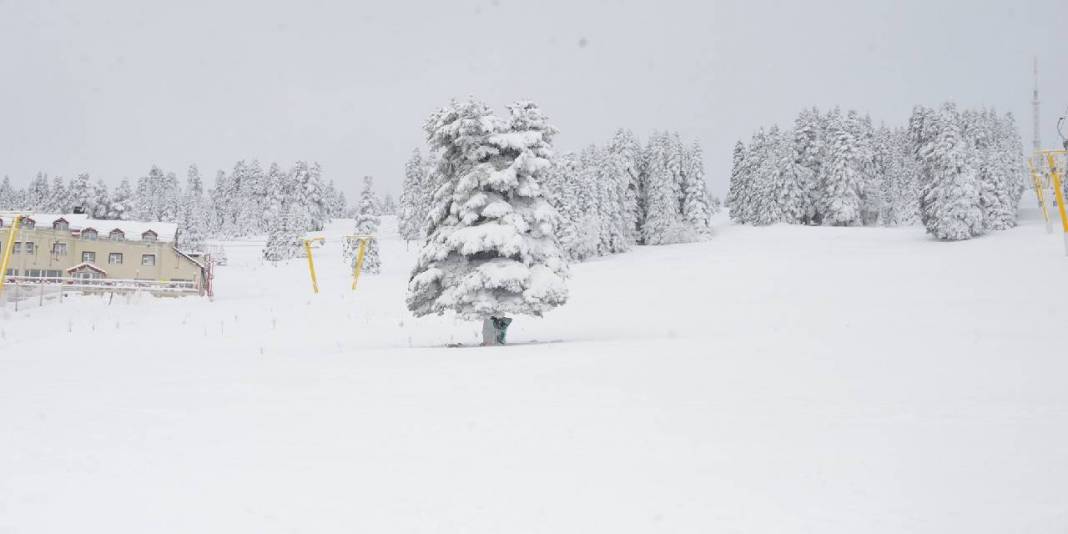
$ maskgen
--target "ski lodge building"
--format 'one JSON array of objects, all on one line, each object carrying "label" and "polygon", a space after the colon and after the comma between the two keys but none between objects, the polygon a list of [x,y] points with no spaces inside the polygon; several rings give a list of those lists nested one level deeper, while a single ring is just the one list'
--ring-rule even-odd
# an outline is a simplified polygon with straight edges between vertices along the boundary
[{"label": "ski lodge building", "polygon": [[[196,290],[201,294],[210,291],[210,273],[207,263],[178,250],[175,245],[177,225],[172,223],[105,220],[90,219],[83,214],[34,214],[23,217],[16,234],[8,268],[4,275],[8,277],[40,278],[41,282],[62,283],[77,282],[116,285],[121,282],[135,285],[139,281],[173,285]],[[0,259],[4,256],[14,220],[14,214],[0,214]]]}]

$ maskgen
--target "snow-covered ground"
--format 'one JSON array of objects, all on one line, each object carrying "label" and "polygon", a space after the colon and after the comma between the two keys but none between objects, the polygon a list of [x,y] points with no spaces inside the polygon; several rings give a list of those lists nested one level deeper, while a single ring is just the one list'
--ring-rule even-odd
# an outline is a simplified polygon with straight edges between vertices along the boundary
[{"label": "snow-covered ground", "polygon": [[304,259],[278,267],[261,264],[257,243],[230,244],[230,265],[218,270],[217,299],[78,298],[37,309],[0,312],[0,533],[141,532],[372,532],[557,533],[690,532],[947,533],[1062,532],[1068,526],[1068,360],[1062,347],[1068,316],[1068,263],[1059,240],[1031,218],[1014,230],[960,243],[930,242],[919,229],[718,226],[717,235],[706,243],[648,248],[572,266],[571,303],[542,319],[516,318],[506,347],[476,348],[480,326],[444,318],[412,319],[404,307],[404,289],[415,252],[391,235],[383,241],[384,274],[361,278],[359,290],[351,293],[338,238],[351,223],[334,224],[317,256],[322,293],[312,296]]}]

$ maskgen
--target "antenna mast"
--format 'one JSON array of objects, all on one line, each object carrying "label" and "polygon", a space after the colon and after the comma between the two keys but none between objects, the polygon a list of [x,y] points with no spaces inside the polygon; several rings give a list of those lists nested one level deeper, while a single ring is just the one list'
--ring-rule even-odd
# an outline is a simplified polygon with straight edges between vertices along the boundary
[{"label": "antenna mast", "polygon": [[[1033,94],[1033,150],[1037,159],[1037,155],[1042,149],[1040,134],[1040,105],[1038,87],[1038,61],[1036,55],[1033,60],[1034,85]],[[1040,160],[1035,165],[1041,165]]]}]

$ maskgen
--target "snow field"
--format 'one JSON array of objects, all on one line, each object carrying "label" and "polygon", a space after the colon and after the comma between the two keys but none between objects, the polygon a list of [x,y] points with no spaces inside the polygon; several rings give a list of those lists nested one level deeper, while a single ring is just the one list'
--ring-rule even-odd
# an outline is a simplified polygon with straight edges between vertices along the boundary
[{"label": "snow field", "polygon": [[[404,290],[416,252],[389,233],[381,239],[382,275],[361,276],[359,290],[351,292],[338,236],[348,233],[352,221],[339,221],[326,229],[327,245],[315,253],[322,293],[312,296],[304,258],[275,267],[261,264],[259,246],[238,242],[227,248],[231,265],[219,269],[215,299],[71,298],[62,305],[0,315],[0,532],[894,532],[1051,532],[1068,526],[1068,391],[1060,342],[1068,313],[1057,301],[1068,290],[1062,244],[1031,217],[1019,228],[953,244],[932,242],[921,228],[742,227],[720,223],[710,242],[653,247],[571,266],[570,303],[540,319],[517,317],[505,348],[478,348],[479,324],[436,317],[413,320],[404,307]],[[382,230],[393,232],[395,220],[383,217]]]}]

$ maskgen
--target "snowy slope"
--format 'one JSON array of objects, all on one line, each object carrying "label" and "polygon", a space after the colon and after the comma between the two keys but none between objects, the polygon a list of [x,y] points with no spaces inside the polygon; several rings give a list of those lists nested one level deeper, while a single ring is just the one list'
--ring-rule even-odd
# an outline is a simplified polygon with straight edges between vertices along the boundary
[{"label": "snowy slope", "polygon": [[253,242],[229,246],[230,265],[219,270],[217,299],[83,298],[40,309],[0,312],[0,532],[556,532],[931,532],[1050,532],[1068,529],[1068,391],[1061,339],[1068,312],[1057,300],[1068,291],[1061,240],[1030,219],[1020,228],[967,242],[933,243],[918,229],[721,226],[710,242],[650,248],[572,266],[571,303],[539,320],[519,317],[509,332],[512,347],[447,348],[478,341],[478,325],[443,318],[411,319],[403,305],[404,288],[415,253],[392,235],[382,241],[383,275],[362,277],[357,292],[350,292],[339,239],[352,221],[333,224],[317,256],[322,294],[312,296],[303,258],[278,267],[263,265]]}]

